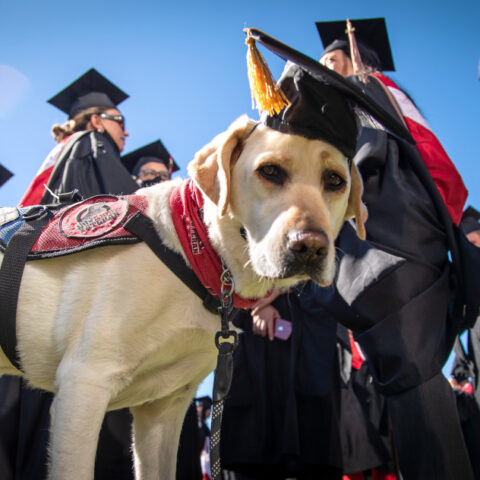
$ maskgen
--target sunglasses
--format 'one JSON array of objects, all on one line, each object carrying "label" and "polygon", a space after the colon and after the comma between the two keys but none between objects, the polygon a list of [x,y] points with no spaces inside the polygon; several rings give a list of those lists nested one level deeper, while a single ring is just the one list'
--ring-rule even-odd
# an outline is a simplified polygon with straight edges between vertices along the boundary
[{"label": "sunglasses", "polygon": [[105,113],[100,113],[99,116],[100,118],[107,119],[117,122],[122,128],[124,131],[125,129],[125,117],[122,115],[112,115]]},{"label": "sunglasses", "polygon": [[159,177],[163,180],[161,181],[169,180],[170,176],[169,172],[153,170],[154,169],[143,169],[145,170],[140,170],[140,171],[137,176],[137,178],[142,180],[147,179],[151,179]]}]

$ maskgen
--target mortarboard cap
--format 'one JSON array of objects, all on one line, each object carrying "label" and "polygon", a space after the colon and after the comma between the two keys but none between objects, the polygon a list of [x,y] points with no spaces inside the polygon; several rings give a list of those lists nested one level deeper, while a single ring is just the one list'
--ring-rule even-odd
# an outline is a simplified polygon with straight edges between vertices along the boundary
[{"label": "mortarboard cap", "polygon": [[7,169],[7,168],[0,164],[0,186],[1,186],[9,180],[13,175],[14,174]]},{"label": "mortarboard cap", "polygon": [[[288,62],[276,88],[282,90],[282,95],[287,98],[283,106],[269,112],[269,102],[265,102],[266,107],[258,107],[265,112],[262,115],[262,122],[268,126],[284,133],[297,134],[312,139],[319,139],[329,142],[350,158],[355,154],[357,131],[355,109],[359,107],[373,117],[391,132],[412,143],[415,143],[407,129],[373,100],[367,96],[357,87],[340,75],[324,66],[314,59],[299,52],[258,30],[252,28],[246,29],[249,52],[247,56],[252,93],[256,97],[257,103],[263,104],[263,97],[274,88],[262,86],[256,87],[256,83],[261,83],[265,77],[265,66],[251,68],[251,57],[257,55],[256,49],[252,45],[252,40],[261,44]],[[256,73],[250,70],[261,71],[254,79]],[[258,58],[253,61],[258,63]],[[262,90],[259,95],[257,90]]]},{"label": "mortarboard cap", "polygon": [[466,235],[472,232],[480,229],[480,212],[471,206],[469,206],[463,213],[462,218],[460,223],[460,227],[465,234]]},{"label": "mortarboard cap", "polygon": [[139,148],[121,157],[123,163],[127,169],[132,175],[136,175],[141,166],[149,162],[162,162],[168,168],[170,173],[176,172],[179,168],[161,141],[159,140]]},{"label": "mortarboard cap", "polygon": [[68,117],[71,118],[81,111],[91,107],[105,107],[114,108],[129,96],[97,71],[92,68],[52,98],[47,101],[70,116]]},{"label": "mortarboard cap", "polygon": [[[394,71],[395,69],[386,26],[385,18],[371,18],[369,19],[358,19],[350,21],[355,30],[354,33],[363,62],[382,71]],[[325,49],[323,54],[339,49],[345,51],[350,58],[350,47],[348,37],[346,33],[346,20],[340,21],[332,21],[316,22],[317,29],[323,45]]]}]

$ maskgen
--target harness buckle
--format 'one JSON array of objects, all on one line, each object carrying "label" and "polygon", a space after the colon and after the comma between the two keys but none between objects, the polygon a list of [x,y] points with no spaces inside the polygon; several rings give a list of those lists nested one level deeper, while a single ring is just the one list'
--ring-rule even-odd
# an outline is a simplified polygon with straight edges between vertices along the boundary
[{"label": "harness buckle", "polygon": [[35,220],[36,219],[42,216],[48,209],[49,208],[45,205],[35,205],[30,208],[26,211],[22,213],[22,218],[27,221]]}]

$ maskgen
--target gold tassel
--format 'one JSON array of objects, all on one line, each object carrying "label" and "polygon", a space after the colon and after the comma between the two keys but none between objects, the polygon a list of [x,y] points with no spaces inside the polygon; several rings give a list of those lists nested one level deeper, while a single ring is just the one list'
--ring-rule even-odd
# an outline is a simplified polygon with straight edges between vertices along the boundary
[{"label": "gold tassel", "polygon": [[255,41],[248,30],[246,41],[248,47],[247,54],[247,61],[248,75],[252,99],[252,108],[257,108],[260,114],[263,110],[271,116],[279,113],[290,103],[281,89],[277,86],[267,65],[263,57],[256,47]]},{"label": "gold tassel", "polygon": [[365,68],[363,64],[354,33],[355,29],[352,25],[349,19],[347,19],[346,22],[347,27],[345,32],[348,36],[350,48],[352,65],[353,65],[354,74],[362,74]]}]

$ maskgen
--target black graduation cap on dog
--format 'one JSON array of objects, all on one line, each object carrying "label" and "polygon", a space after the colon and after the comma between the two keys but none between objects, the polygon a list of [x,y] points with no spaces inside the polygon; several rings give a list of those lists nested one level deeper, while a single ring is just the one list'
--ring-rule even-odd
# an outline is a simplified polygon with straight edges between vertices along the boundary
[{"label": "black graduation cap on dog", "polygon": [[[324,66],[312,58],[307,56],[254,28],[245,29],[247,36],[246,42],[249,48],[247,59],[251,90],[258,109],[265,112],[262,116],[262,122],[268,126],[284,133],[296,134],[312,139],[320,139],[331,143],[349,158],[355,155],[357,130],[355,109],[360,108],[372,116],[392,133],[414,144],[414,141],[406,128],[358,88],[340,75]],[[277,86],[273,80],[263,58],[256,48],[255,42],[258,42],[288,62]]]},{"label": "black graduation cap on dog", "polygon": [[70,119],[81,111],[91,107],[105,107],[114,108],[128,97],[128,95],[93,68],[85,73],[52,98],[47,101],[69,115]]},{"label": "black graduation cap on dog", "polygon": [[176,172],[179,168],[168,151],[160,140],[156,141],[130,152],[122,157],[122,161],[128,171],[135,175],[137,174],[141,166],[149,162],[162,162],[168,169],[170,173]]},{"label": "black graduation cap on dog", "polygon": [[[385,19],[381,17],[379,18],[359,19],[349,20],[354,30],[358,47],[363,63],[382,71],[395,71],[394,63],[387,31],[386,26]],[[346,30],[346,20],[339,21],[330,21],[316,22],[316,26],[323,45],[325,49],[322,55],[338,49],[343,50],[350,58],[350,45]]]}]

